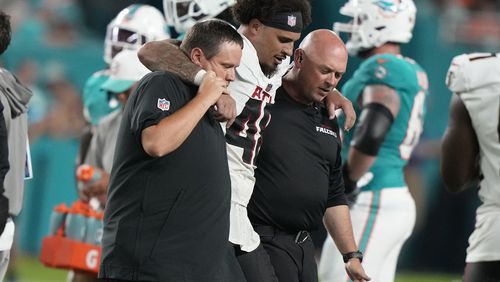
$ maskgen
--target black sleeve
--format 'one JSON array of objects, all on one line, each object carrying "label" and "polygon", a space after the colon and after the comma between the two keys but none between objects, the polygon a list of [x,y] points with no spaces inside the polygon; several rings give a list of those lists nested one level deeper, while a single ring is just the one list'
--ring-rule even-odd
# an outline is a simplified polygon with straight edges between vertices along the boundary
[{"label": "black sleeve", "polygon": [[[336,161],[330,164],[330,184],[328,193],[327,208],[340,205],[347,205],[348,203],[344,191],[344,183],[342,175],[342,161],[340,153],[341,149],[340,143],[337,143],[337,156]],[[339,135],[338,126],[331,128],[336,128],[337,137]],[[332,122],[336,122],[336,118],[335,120]]]},{"label": "black sleeve", "polygon": [[9,150],[8,149],[8,138],[6,125],[3,113],[4,107],[0,100],[0,194],[4,194],[4,180],[7,173],[10,167],[8,157]]},{"label": "black sleeve", "polygon": [[131,121],[130,128],[137,140],[141,143],[141,137],[142,131],[146,128],[157,124],[164,118],[170,115],[182,106],[180,105],[179,93],[181,90],[179,86],[179,82],[175,81],[173,75],[162,72],[156,72],[146,75],[141,81],[135,92],[131,112]]},{"label": "black sleeve", "polygon": [[10,167],[8,157],[8,138],[6,125],[3,113],[4,107],[0,100],[0,234],[2,234],[4,230],[7,219],[9,215],[9,202],[4,193],[5,192],[4,185],[4,180],[7,173]]},{"label": "black sleeve", "polygon": [[379,103],[374,102],[368,104],[363,107],[358,123],[358,126],[351,141],[351,145],[361,152],[370,156],[376,156],[382,144],[394,121],[394,117],[389,109],[385,106]]}]

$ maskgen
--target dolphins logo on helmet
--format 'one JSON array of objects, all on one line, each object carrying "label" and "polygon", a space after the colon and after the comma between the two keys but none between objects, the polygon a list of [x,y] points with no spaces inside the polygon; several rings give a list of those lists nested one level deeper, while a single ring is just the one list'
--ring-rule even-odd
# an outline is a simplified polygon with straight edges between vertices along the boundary
[{"label": "dolphins logo on helmet", "polygon": [[412,32],[415,24],[416,10],[415,3],[411,0],[349,0],[340,10],[341,14],[352,18],[351,22],[347,23],[334,23],[333,29],[337,32],[342,32],[351,33],[346,45],[350,55],[356,55],[361,51],[367,50],[376,47],[378,47],[387,42],[406,43],[410,41],[412,37]]},{"label": "dolphins logo on helmet", "polygon": [[152,6],[143,4],[133,4],[121,10],[115,18],[108,24],[106,34],[105,43],[104,59],[109,65],[113,57],[123,49],[128,49],[137,50],[144,44],[149,41],[160,40],[170,38],[164,16],[159,10]]},{"label": "dolphins logo on helmet", "polygon": [[166,20],[168,25],[173,26],[178,33],[184,33],[193,26],[196,22],[212,18],[214,18],[226,9],[232,6],[236,3],[236,0],[163,0],[163,6]]}]

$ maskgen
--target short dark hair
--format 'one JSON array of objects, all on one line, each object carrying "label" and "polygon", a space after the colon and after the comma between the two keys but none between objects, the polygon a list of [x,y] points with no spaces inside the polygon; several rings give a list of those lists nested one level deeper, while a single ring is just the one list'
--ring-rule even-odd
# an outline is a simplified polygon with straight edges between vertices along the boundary
[{"label": "short dark hair", "polygon": [[2,54],[6,50],[9,45],[11,41],[11,33],[10,16],[6,14],[2,11],[0,9],[0,54]]},{"label": "short dark hair", "polygon": [[284,12],[301,12],[304,27],[311,23],[311,6],[308,0],[237,0],[236,4],[233,7],[233,16],[239,23],[247,25],[253,19],[257,19],[261,21],[271,20],[272,16],[277,13]]},{"label": "short dark hair", "polygon": [[206,58],[210,59],[219,53],[221,45],[226,42],[232,42],[238,44],[243,48],[243,40],[241,36],[235,28],[225,21],[218,19],[210,19],[204,21],[198,22],[187,32],[183,41],[180,47],[185,53],[189,55],[193,48],[200,48],[203,52]]}]

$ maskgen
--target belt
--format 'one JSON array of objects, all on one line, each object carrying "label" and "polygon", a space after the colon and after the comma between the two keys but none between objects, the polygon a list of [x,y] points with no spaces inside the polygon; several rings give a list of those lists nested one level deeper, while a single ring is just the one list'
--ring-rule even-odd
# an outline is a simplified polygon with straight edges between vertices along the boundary
[{"label": "belt", "polygon": [[304,243],[307,239],[311,238],[309,231],[303,230],[301,230],[297,232],[290,232],[278,229],[274,227],[270,226],[260,225],[256,225],[258,226],[254,226],[254,230],[261,236],[274,236],[276,235],[289,236],[293,238],[295,243],[300,244]]}]

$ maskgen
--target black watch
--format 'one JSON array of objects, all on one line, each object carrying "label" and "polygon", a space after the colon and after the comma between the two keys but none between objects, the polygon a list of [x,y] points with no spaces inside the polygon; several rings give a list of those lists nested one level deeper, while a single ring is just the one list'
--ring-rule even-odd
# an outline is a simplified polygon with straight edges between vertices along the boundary
[{"label": "black watch", "polygon": [[363,259],[363,254],[362,252],[358,250],[358,251],[346,253],[347,254],[343,254],[343,259],[344,263],[347,263],[350,259],[355,258],[359,259],[361,263]]}]

